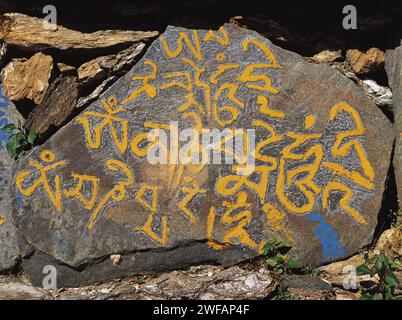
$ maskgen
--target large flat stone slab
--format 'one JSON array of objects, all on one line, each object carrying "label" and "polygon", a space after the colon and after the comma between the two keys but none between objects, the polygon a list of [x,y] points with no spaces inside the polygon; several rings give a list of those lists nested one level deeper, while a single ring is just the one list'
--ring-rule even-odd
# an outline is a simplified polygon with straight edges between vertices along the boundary
[{"label": "large flat stone slab", "polygon": [[[13,168],[14,162],[7,154],[6,146],[8,139],[12,132],[5,133],[4,131],[0,130],[0,271],[6,271],[14,267],[18,260],[19,256],[19,251],[17,241],[16,229],[13,224],[12,215],[14,208],[12,203],[14,187],[13,184]],[[0,128],[9,123],[16,123],[21,117],[13,104],[4,94],[0,87]]]},{"label": "large flat stone slab", "polygon": [[[43,265],[52,264],[57,268],[59,285],[77,285],[137,272],[172,269],[205,262],[229,265],[260,254],[264,245],[271,240],[280,240],[292,247],[290,254],[302,262],[315,265],[347,257],[371,242],[380,207],[394,139],[390,121],[365,96],[352,81],[330,67],[308,63],[297,54],[281,49],[255,32],[227,24],[217,31],[193,30],[171,27],[153,43],[137,65],[103,94],[101,98],[45,143],[19,162],[16,178],[16,191],[24,195],[13,218],[30,247],[22,265],[36,283],[41,283]],[[151,164],[147,155],[159,144],[147,144],[147,135],[153,127],[173,139],[177,132],[191,128],[200,133],[204,129],[255,129],[255,147],[247,152],[255,162],[254,170],[239,172],[239,164],[201,164],[187,163]],[[115,264],[109,257],[116,252],[122,255],[121,264]],[[205,149],[218,149],[218,144],[206,144]],[[169,155],[175,155],[175,145],[171,143]],[[243,138],[251,138],[253,132],[243,133]],[[220,152],[229,154],[229,146]]]},{"label": "large flat stone slab", "polygon": [[402,197],[402,40],[401,45],[393,50],[386,50],[385,67],[387,72],[388,78],[392,92],[393,100],[393,107],[395,130],[395,147],[393,163],[395,172],[399,201],[400,204]]},{"label": "large flat stone slab", "polygon": [[19,13],[4,13],[0,20],[0,36],[9,47],[23,50],[36,52],[48,49],[67,50],[73,54],[91,53],[103,51],[109,51],[136,43],[154,38],[158,35],[158,31],[133,31],[111,30],[103,30],[92,33],[83,33],[60,26],[55,29],[50,28],[46,29],[43,26],[43,19],[32,17]]}]

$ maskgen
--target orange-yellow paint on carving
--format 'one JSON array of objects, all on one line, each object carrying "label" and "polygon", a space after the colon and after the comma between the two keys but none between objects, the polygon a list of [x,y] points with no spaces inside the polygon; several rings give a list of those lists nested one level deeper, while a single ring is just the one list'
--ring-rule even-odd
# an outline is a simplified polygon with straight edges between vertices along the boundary
[{"label": "orange-yellow paint on carving", "polygon": [[[320,193],[320,188],[314,183],[313,179],[318,171],[324,154],[322,145],[318,143],[311,147],[304,153],[296,153],[292,151],[297,148],[309,140],[319,139],[322,134],[301,134],[293,132],[290,132],[285,135],[295,140],[295,141],[282,150],[282,156],[279,163],[279,170],[276,188],[276,193],[281,203],[289,210],[297,214],[304,214],[310,211],[314,208],[315,200],[315,196]],[[291,186],[295,177],[303,172],[308,174],[303,178],[294,182],[295,185],[305,197],[308,202],[300,206],[291,202],[286,194],[285,188]],[[287,160],[294,160],[305,161],[312,157],[315,157],[313,163],[305,165],[286,171],[285,169]]]},{"label": "orange-yellow paint on carving", "polygon": [[[145,132],[137,135],[131,140],[131,151],[136,155],[141,158],[146,157],[149,151],[155,144],[159,144],[159,148],[165,152],[166,156],[169,157],[169,151],[166,145],[160,142],[157,136],[151,135],[151,132]],[[162,124],[150,122],[144,122],[144,127],[154,129],[159,129],[169,131],[170,129],[169,124]],[[143,147],[140,147],[141,142],[150,142]],[[153,137],[152,142],[147,139],[150,138]]]},{"label": "orange-yellow paint on carving", "polygon": [[184,72],[174,72],[164,75],[164,79],[182,78],[184,77],[185,82],[173,81],[165,84],[160,87],[162,91],[163,90],[168,89],[176,86],[177,87],[181,88],[187,91],[192,91],[192,85],[191,76],[190,72],[182,71]]},{"label": "orange-yellow paint on carving", "polygon": [[210,82],[213,84],[218,84],[218,77],[228,70],[236,69],[240,67],[240,64],[226,64],[224,65],[220,65],[218,66],[216,71],[212,73],[212,74],[210,77]]},{"label": "orange-yellow paint on carving", "polygon": [[211,114],[211,88],[207,82],[201,80],[201,74],[205,72],[205,68],[201,68],[197,66],[196,65],[193,61],[187,58],[183,58],[182,61],[190,65],[195,71],[195,76],[194,83],[197,87],[202,88],[204,92],[205,106],[205,110],[208,116]]},{"label": "orange-yellow paint on carving", "polygon": [[[72,188],[64,191],[64,195],[67,197],[76,198],[83,203],[86,209],[91,210],[94,206],[96,202],[99,189],[99,185],[100,179],[97,177],[83,174],[73,173],[71,175],[74,179],[78,181],[76,185]],[[90,183],[92,186],[91,196],[88,200],[82,192],[84,183]]]},{"label": "orange-yellow paint on carving", "polygon": [[[29,187],[25,189],[23,186],[26,178],[30,176],[32,172],[25,170],[19,173],[16,178],[16,185],[21,194],[25,196],[31,196],[38,187],[42,185],[50,200],[54,206],[57,212],[61,212],[62,208],[61,197],[62,195],[60,187],[60,176],[56,175],[54,178],[54,185],[55,191],[52,190],[48,181],[47,173],[52,170],[58,168],[67,164],[68,162],[65,160],[56,162],[52,164],[45,166],[29,159],[28,164],[39,171],[40,177]],[[44,150],[41,152],[40,159],[45,162],[48,163],[55,161],[55,156],[53,152],[49,150]]]},{"label": "orange-yellow paint on carving", "polygon": [[273,118],[285,118],[286,114],[282,112],[277,110],[273,110],[269,108],[268,104],[268,98],[264,96],[260,95],[258,95],[257,100],[257,104],[261,105],[259,110],[261,113]]},{"label": "orange-yellow paint on carving", "polygon": [[[153,213],[157,213],[158,195],[158,188],[157,186],[153,186],[143,185],[140,189],[135,197],[135,200],[139,203],[145,208],[149,210]],[[151,199],[151,203],[149,203],[145,200],[143,198],[144,194],[148,191],[151,191],[152,193]]]},{"label": "orange-yellow paint on carving", "polygon": [[[126,151],[128,144],[128,121],[114,116],[118,113],[125,111],[125,107],[121,107],[113,109],[118,103],[114,97],[111,97],[107,102],[103,99],[100,100],[107,113],[102,113],[91,111],[84,111],[81,116],[75,119],[75,121],[81,124],[84,128],[86,135],[86,141],[89,148],[93,149],[97,149],[100,147],[102,139],[102,133],[104,128],[108,126],[112,134],[113,139],[120,153],[122,154]],[[102,119],[103,121],[93,128],[94,135],[93,137],[89,118]],[[121,127],[122,136],[120,138],[115,126],[115,123]]]},{"label": "orange-yellow paint on carving", "polygon": [[127,197],[127,192],[126,188],[134,183],[134,178],[130,169],[127,165],[122,162],[118,160],[113,160],[111,159],[106,161],[106,168],[113,172],[121,172],[126,176],[126,180],[120,182],[115,186],[101,199],[96,207],[93,212],[90,218],[87,226],[88,230],[92,230],[101,210],[103,209],[110,199],[112,199],[117,202],[123,201]]},{"label": "orange-yellow paint on carving", "polygon": [[374,183],[368,179],[364,177],[359,173],[356,171],[351,171],[336,163],[328,162],[323,162],[323,166],[331,170],[335,174],[347,177],[355,183],[366,188],[367,189],[372,190],[374,187]]},{"label": "orange-yellow paint on carving", "polygon": [[311,129],[314,125],[316,120],[316,116],[314,115],[308,115],[307,117],[306,115],[305,122],[305,129]]},{"label": "orange-yellow paint on carving", "polygon": [[286,218],[286,214],[275,207],[271,204],[265,203],[262,209],[265,214],[266,220],[266,226],[272,230],[268,231],[274,239],[279,239],[288,245],[294,246],[295,242],[293,233],[289,229],[286,224],[287,223]]},{"label": "orange-yellow paint on carving", "polygon": [[184,77],[183,82],[175,81],[170,82],[165,84],[161,86],[161,90],[165,90],[174,87],[179,87],[189,92],[185,97],[186,101],[178,107],[178,111],[183,112],[187,111],[190,107],[194,106],[200,113],[204,115],[205,111],[202,105],[195,99],[194,92],[193,84],[191,78],[191,73],[186,71],[184,72],[176,72],[170,73],[164,76],[167,79],[180,78]]},{"label": "orange-yellow paint on carving", "polygon": [[134,228],[135,231],[141,231],[145,233],[153,240],[161,245],[166,245],[167,241],[168,233],[167,216],[165,216],[161,217],[162,227],[162,233],[161,235],[157,235],[153,230],[153,225],[154,217],[155,213],[150,213],[147,218],[147,220],[144,226]]},{"label": "orange-yellow paint on carving", "polygon": [[215,220],[216,212],[216,208],[213,206],[211,206],[207,217],[206,229],[207,239],[207,245],[215,250],[220,250],[226,247],[226,245],[224,245],[220,244],[213,240],[213,233]]},{"label": "orange-yellow paint on carving", "polygon": [[325,186],[323,190],[322,204],[324,209],[327,209],[329,201],[329,196],[331,191],[336,190],[346,194],[341,198],[340,202],[340,206],[358,222],[362,224],[367,224],[367,222],[361,214],[350,206],[350,202],[353,195],[353,190],[343,184],[334,181]]},{"label": "orange-yellow paint on carving", "polygon": [[261,153],[262,150],[267,146],[273,143],[281,141],[284,137],[281,135],[277,135],[274,129],[270,125],[263,121],[259,120],[253,120],[253,125],[257,127],[260,127],[264,129],[270,133],[270,134],[269,138],[265,139],[258,143],[255,149],[255,158],[266,163],[270,163],[271,165],[272,170],[275,170],[277,166],[277,161],[275,157],[268,156]]},{"label": "orange-yellow paint on carving", "polygon": [[228,35],[223,25],[219,28],[219,32],[223,35],[220,36],[215,32],[213,30],[209,30],[204,37],[204,41],[207,42],[212,40],[213,39],[217,41],[222,45],[225,46],[229,45],[229,40]]},{"label": "orange-yellow paint on carving", "polygon": [[[360,141],[356,139],[348,140],[348,138],[365,135],[365,130],[362,121],[357,111],[351,106],[343,102],[341,102],[334,105],[330,110],[330,120],[332,121],[335,119],[339,112],[345,112],[349,114],[355,122],[356,128],[351,130],[344,131],[337,134],[335,143],[332,149],[332,154],[336,157],[344,158],[354,149],[358,155],[364,175],[371,181],[374,181],[375,175],[374,170],[366,156],[365,151]],[[354,182],[358,183],[367,188],[369,188],[369,184],[366,183],[365,180],[359,172],[353,171],[351,176],[359,178],[355,178]],[[335,173],[341,173],[347,171],[346,169],[340,169],[340,165],[336,164],[330,167],[339,168]]]},{"label": "orange-yellow paint on carving", "polygon": [[196,195],[205,193],[208,191],[205,189],[201,189],[194,181],[192,187],[183,186],[181,190],[182,192],[186,194],[180,202],[179,201],[178,207],[193,223],[197,222],[199,220],[197,216],[192,213],[187,207],[189,203]]},{"label": "orange-yellow paint on carving", "polygon": [[255,39],[247,39],[249,40],[245,40],[242,44],[243,51],[246,52],[249,50],[249,45],[253,45],[257,47],[261,50],[262,50],[266,57],[269,59],[270,63],[266,64],[267,67],[276,69],[280,67],[280,65],[277,61],[276,57],[275,56],[269,47],[263,43]]},{"label": "orange-yellow paint on carving", "polygon": [[220,53],[216,55],[215,60],[219,62],[223,62],[226,58],[225,54],[224,53]]},{"label": "orange-yellow paint on carving", "polygon": [[182,116],[183,120],[188,120],[192,119],[194,123],[194,124],[192,127],[199,133],[201,133],[203,128],[203,125],[202,120],[199,114],[193,111],[187,111],[189,112],[185,112]]},{"label": "orange-yellow paint on carving", "polygon": [[[240,74],[237,80],[245,83],[248,88],[253,89],[260,91],[273,93],[274,94],[278,94],[279,90],[271,85],[271,80],[269,76],[268,76],[266,72],[262,74],[252,74],[256,69],[260,69],[269,68],[269,64],[250,64],[245,67],[244,71]],[[260,80],[264,84],[254,84],[260,82]]]},{"label": "orange-yellow paint on carving", "polygon": [[[227,208],[221,218],[221,222],[227,225],[232,225],[237,223],[235,226],[231,227],[229,231],[225,234],[224,239],[224,243],[232,243],[233,239],[237,239],[241,243],[251,248],[255,248],[257,244],[250,236],[245,229],[252,220],[252,213],[250,210],[251,203],[247,202],[247,192],[239,192],[236,200],[234,203],[225,201],[224,200],[223,205]],[[232,213],[239,209],[243,209],[239,213],[235,214]]]},{"label": "orange-yellow paint on carving", "polygon": [[[224,196],[233,196],[242,186],[248,187],[255,191],[258,195],[261,204],[265,202],[266,193],[267,189],[269,174],[273,169],[269,166],[256,166],[254,172],[260,176],[259,182],[254,182],[248,179],[251,177],[248,175],[234,175],[222,176],[218,178],[216,186],[217,193]],[[235,171],[242,167],[237,165],[232,167],[232,171],[237,172]]]},{"label": "orange-yellow paint on carving", "polygon": [[[239,86],[231,83],[225,83],[219,87],[214,96],[213,109],[213,113],[214,119],[218,125],[222,127],[226,126],[232,123],[237,120],[239,113],[237,108],[244,109],[245,105],[243,102],[236,97],[236,94]],[[227,98],[237,106],[230,105],[218,106],[218,102],[221,95],[227,90]],[[221,112],[226,112],[230,114],[230,116],[226,121],[219,116]]]},{"label": "orange-yellow paint on carving", "polygon": [[182,31],[183,32],[179,32],[179,37],[177,41],[177,45],[176,49],[171,50],[168,45],[168,44],[164,35],[161,36],[161,41],[164,49],[169,58],[175,58],[181,54],[183,50],[183,42],[186,44],[192,54],[198,61],[202,61],[202,57],[201,48],[197,31],[193,29],[193,43],[190,39],[186,32]]},{"label": "orange-yellow paint on carving", "polygon": [[134,90],[129,96],[129,97],[124,100],[123,99],[123,104],[126,104],[134,100],[140,95],[143,93],[147,94],[149,98],[155,98],[157,94],[157,90],[155,86],[149,84],[149,81],[156,78],[157,71],[158,69],[157,65],[153,61],[147,60],[142,63],[151,67],[151,71],[149,75],[141,76],[134,76],[133,75],[132,80],[137,81],[142,81],[142,86]]}]

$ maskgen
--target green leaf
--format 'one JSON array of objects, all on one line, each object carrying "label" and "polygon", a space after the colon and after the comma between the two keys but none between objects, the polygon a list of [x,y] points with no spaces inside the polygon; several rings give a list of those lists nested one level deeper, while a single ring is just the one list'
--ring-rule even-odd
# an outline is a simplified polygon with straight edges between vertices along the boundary
[{"label": "green leaf", "polygon": [[388,285],[392,287],[396,287],[399,283],[399,282],[396,276],[390,271],[388,271],[385,276],[385,281],[387,284]]},{"label": "green leaf", "polygon": [[390,262],[390,266],[392,270],[397,271],[401,269],[401,267],[398,263],[394,262]]},{"label": "green leaf", "polygon": [[285,260],[285,256],[279,253],[276,255],[276,259],[280,262],[284,262]]},{"label": "green leaf", "polygon": [[381,252],[378,256],[376,260],[375,264],[377,271],[381,271],[383,268],[388,266],[389,264],[389,260],[385,255],[385,254]]},{"label": "green leaf", "polygon": [[380,293],[375,293],[371,296],[371,300],[381,300],[381,297]]},{"label": "green leaf", "polygon": [[29,128],[29,133],[27,139],[30,144],[33,144],[37,138],[37,136],[35,132],[30,129]]},{"label": "green leaf", "polygon": [[10,157],[10,158],[14,160],[16,156],[17,153],[16,148],[14,148],[8,143],[6,146],[8,153]]},{"label": "green leaf", "polygon": [[392,300],[394,295],[394,288],[392,287],[387,287],[385,294],[385,300]]},{"label": "green leaf", "polygon": [[16,139],[17,134],[14,134],[10,136],[6,146],[9,155],[12,159],[16,159],[15,158],[17,154],[17,149],[18,145],[17,138]]},{"label": "green leaf", "polygon": [[277,249],[284,247],[284,244],[280,241],[270,241],[269,243],[272,248]]},{"label": "green leaf", "polygon": [[19,145],[21,146],[17,146],[16,150],[16,154],[17,158],[21,155],[25,154],[24,153],[23,148],[23,146]]},{"label": "green leaf", "polygon": [[360,265],[356,268],[357,277],[358,276],[369,274],[371,275],[372,273],[371,269],[366,265],[364,264]]},{"label": "green leaf", "polygon": [[16,128],[16,126],[14,124],[11,123],[7,124],[0,129],[6,132],[13,130],[17,129]]},{"label": "green leaf", "polygon": [[269,243],[268,243],[264,245],[263,249],[263,253],[264,255],[268,255],[269,251],[270,251],[271,247]]},{"label": "green leaf", "polygon": [[273,267],[277,266],[280,262],[277,258],[276,256],[271,258],[266,259],[266,264],[269,266]]},{"label": "green leaf", "polygon": [[382,257],[384,265],[387,267],[389,266],[390,262],[388,257],[383,253],[381,253],[380,256]]},{"label": "green leaf", "polygon": [[26,141],[26,139],[25,135],[21,133],[17,133],[16,135],[16,139],[18,143],[22,143],[22,142]]},{"label": "green leaf", "polygon": [[302,266],[302,264],[296,260],[291,258],[288,261],[288,267],[291,269],[300,269]]},{"label": "green leaf", "polygon": [[274,273],[278,275],[281,275],[284,271],[284,269],[282,268],[278,268],[274,270]]},{"label": "green leaf", "polygon": [[375,262],[375,267],[377,272],[380,272],[383,268],[384,266],[382,261],[378,256]]}]

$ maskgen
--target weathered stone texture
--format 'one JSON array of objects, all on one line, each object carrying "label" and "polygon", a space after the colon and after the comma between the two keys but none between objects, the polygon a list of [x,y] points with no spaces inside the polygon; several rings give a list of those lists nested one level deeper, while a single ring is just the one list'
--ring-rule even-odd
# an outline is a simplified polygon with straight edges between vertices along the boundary
[{"label": "weathered stone texture", "polygon": [[[94,103],[45,143],[19,162],[15,188],[24,195],[21,205],[16,208],[15,222],[35,252],[23,261],[23,265],[36,283],[41,281],[43,264],[57,264],[60,284],[71,285],[138,272],[172,269],[207,262],[229,265],[260,254],[264,244],[273,239],[280,240],[292,247],[290,255],[304,263],[319,264],[347,257],[371,242],[381,204],[386,176],[389,167],[393,140],[391,123],[352,81],[330,67],[308,63],[298,55],[280,48],[255,32],[227,24],[217,31],[193,30],[171,27],[151,45],[144,57],[122,78],[113,85]],[[169,127],[170,121],[177,121],[178,129],[256,129],[255,151],[256,168],[241,177],[232,164],[151,164],[147,159],[147,133],[153,128],[163,128],[169,137],[174,137],[175,125]],[[121,264],[113,264],[109,256],[113,254],[122,254]],[[38,171],[41,165],[46,174],[41,177]],[[219,148],[211,143],[207,148]]]},{"label": "weathered stone texture", "polygon": [[104,50],[119,47],[127,47],[135,43],[156,37],[159,33],[156,31],[133,31],[111,30],[104,30],[91,33],[83,33],[60,26],[56,26],[56,30],[44,28],[44,20],[18,13],[5,13],[0,20],[0,37],[11,47],[37,52],[52,48],[62,50],[75,50],[76,53],[82,54],[83,50],[87,53],[102,49]]},{"label": "weathered stone texture", "polygon": [[377,48],[371,48],[364,53],[356,49],[352,49],[347,51],[346,56],[347,61],[349,62],[354,72],[358,74],[364,74],[373,73],[384,67],[385,55],[382,51]]},{"label": "weathered stone texture", "polygon": [[3,90],[8,97],[14,101],[19,101],[25,99],[32,100],[35,104],[39,104],[43,99],[51,78],[54,66],[52,57],[41,53],[37,53],[27,60],[25,59],[14,59],[6,66],[2,72],[3,76]]},{"label": "weathered stone texture", "polygon": [[78,100],[79,94],[77,78],[73,76],[65,76],[62,74],[52,82],[47,91],[44,99],[39,106],[35,107],[28,117],[25,125],[39,135],[42,135],[48,132],[49,130],[57,128],[67,121],[68,118],[74,109]]},{"label": "weathered stone texture", "polygon": [[393,163],[394,167],[399,199],[399,204],[401,207],[402,191],[402,142],[401,144],[402,136],[402,41],[401,45],[393,50],[387,50],[385,62],[385,67],[392,92],[393,102],[392,101],[395,127],[395,147]]},{"label": "weathered stone texture", "polygon": [[[6,146],[10,132],[6,133],[0,130],[0,272],[13,268],[17,262],[19,257],[19,251],[17,241],[16,229],[14,226],[12,218],[13,209],[12,198],[12,194],[14,190],[13,183],[13,173],[12,173],[14,161],[7,154]],[[15,123],[22,118],[12,103],[4,94],[0,87],[0,128],[9,123]]]}]

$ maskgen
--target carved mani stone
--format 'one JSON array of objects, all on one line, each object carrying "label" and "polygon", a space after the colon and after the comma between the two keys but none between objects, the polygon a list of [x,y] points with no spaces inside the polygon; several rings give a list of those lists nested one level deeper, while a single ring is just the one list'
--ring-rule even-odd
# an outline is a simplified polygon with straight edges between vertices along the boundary
[{"label": "carved mani stone", "polygon": [[[392,149],[393,135],[390,122],[353,83],[339,72],[326,66],[307,63],[297,54],[281,49],[255,32],[227,24],[215,31],[193,30],[171,27],[152,44],[143,58],[94,103],[42,145],[20,161],[15,179],[16,191],[22,195],[22,201],[16,209],[15,222],[35,252],[23,260],[23,267],[37,284],[42,282],[43,265],[56,265],[58,285],[71,286],[141,272],[172,269],[208,262],[229,265],[260,254],[268,241],[278,240],[291,247],[289,254],[304,263],[319,264],[347,257],[371,242],[379,211]],[[205,144],[194,136],[204,134],[210,128],[223,135]],[[192,137],[176,142],[184,129],[192,129]],[[121,264],[113,264],[109,258],[113,254],[122,254]],[[226,156],[221,164],[213,161],[212,152]],[[211,155],[198,164],[195,155],[203,152]],[[162,160],[165,153],[168,163],[154,163],[155,158]],[[200,153],[188,151],[201,144]],[[176,162],[177,150],[183,153]]]}]

